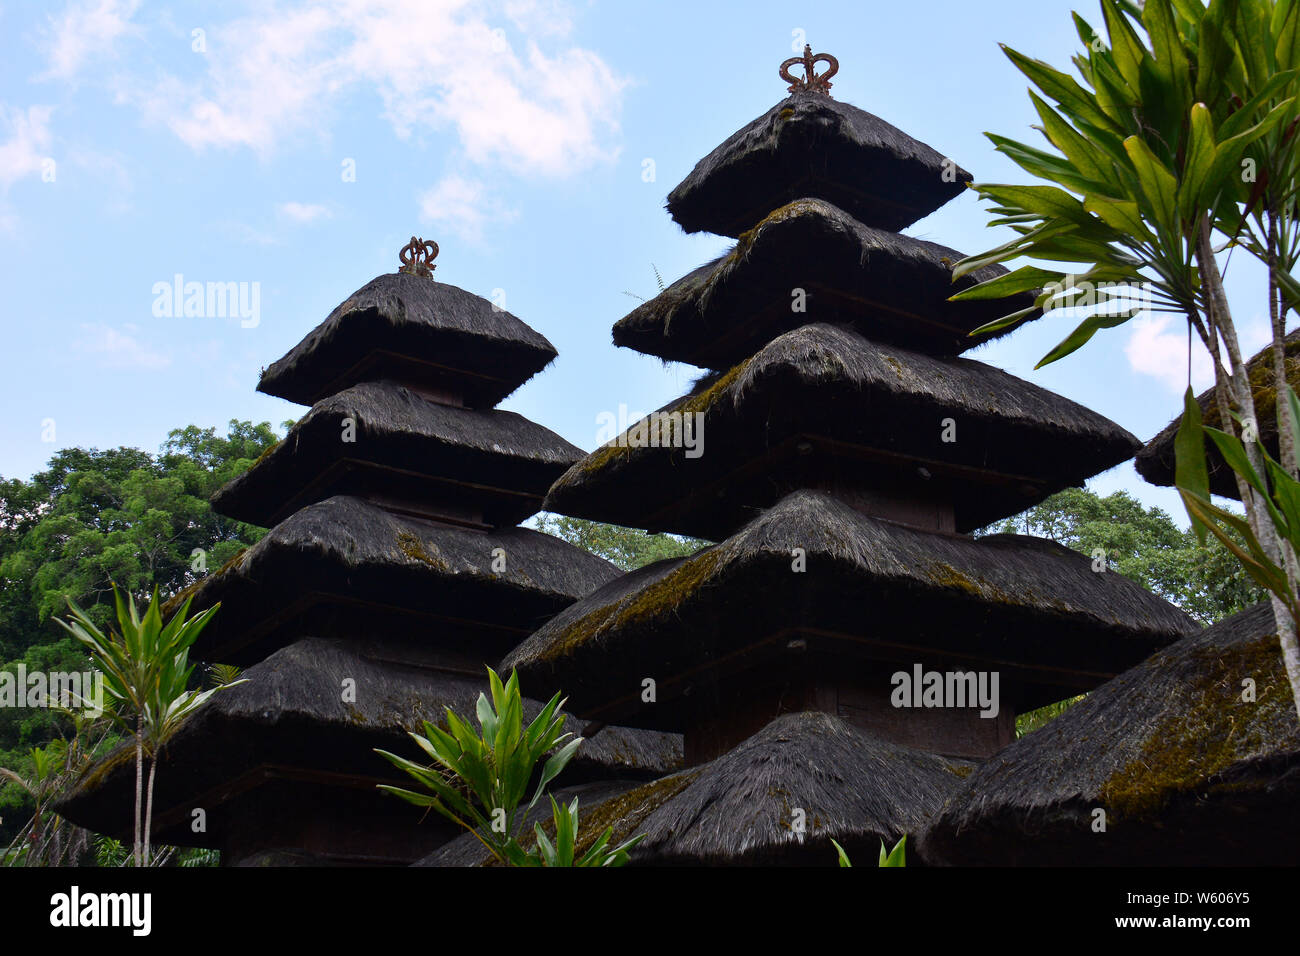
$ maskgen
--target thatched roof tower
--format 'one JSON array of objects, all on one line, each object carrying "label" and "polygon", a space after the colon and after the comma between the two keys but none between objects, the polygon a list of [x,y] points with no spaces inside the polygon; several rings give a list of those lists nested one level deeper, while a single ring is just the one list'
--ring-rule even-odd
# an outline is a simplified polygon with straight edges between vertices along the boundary
[{"label": "thatched roof tower", "polygon": [[[981,341],[968,334],[989,319],[1034,301],[955,304],[951,268],[962,254],[896,232],[955,197],[970,174],[882,120],[828,96],[835,59],[807,51],[781,68],[793,94],[712,152],[670,196],[667,209],[687,231],[707,230],[739,238],[733,251],[689,274],[614,325],[615,343],[709,370],[694,389],[573,466],[552,485],[545,507],[581,517],[698,535],[717,542],[689,558],[662,562],[609,582],[558,614],[503,660],[534,694],[563,689],[583,717],[683,733],[688,771],[667,781],[696,781],[642,802],[636,789],[611,799],[610,807],[631,801],[663,825],[641,849],[648,859],[673,862],[790,861],[825,836],[864,841],[918,827],[959,779],[942,761],[985,759],[1012,741],[1016,712],[1093,688],[1196,628],[1183,612],[1115,574],[1097,572],[1087,558],[1040,540],[1011,535],[971,539],[963,533],[1016,512],[1127,459],[1140,445],[1130,433],[1083,407],[960,354]],[[771,794],[811,794],[808,772],[852,782],[856,798],[788,840],[790,806]],[[918,752],[937,762],[914,806],[890,787],[919,773]],[[758,804],[745,814],[711,822],[701,808],[733,798]],[[750,791],[738,766],[755,753],[767,798]],[[997,706],[978,705],[977,681],[988,679]],[[761,756],[775,733],[789,762]],[[600,808],[596,818],[624,819],[625,813]],[[889,805],[897,816],[885,820],[870,808]],[[706,784],[721,766],[735,777]],[[1003,273],[992,266],[973,282]],[[787,71],[802,61],[802,81]]]},{"label": "thatched roof tower", "polygon": [[976,769],[922,835],[918,848],[929,862],[968,865],[1293,865],[1300,856],[1300,824],[1293,811],[1300,792],[1300,726],[1279,651],[1271,606],[1263,603],[1162,650],[1100,688],[1037,731],[1015,742]]},{"label": "thatched roof tower", "polygon": [[[222,603],[194,653],[205,661],[245,665],[248,682],[223,693],[183,728],[161,757],[155,801],[156,840],[223,849],[225,862],[399,863],[412,861],[454,835],[375,787],[397,773],[371,749],[413,751],[405,732],[451,708],[468,714],[485,683],[484,668],[573,601],[620,576],[615,567],[558,539],[515,525],[538,510],[547,486],[581,457],[581,451],[541,425],[493,406],[552,360],[556,352],[541,334],[484,299],[431,278],[436,245],[412,239],[399,273],[379,277],[354,294],[263,376],[259,389],[313,407],[275,448],[213,497],[213,507],[229,517],[274,528],[238,558],[189,587],[193,612]],[[593,735],[566,782],[619,779],[632,785],[678,768],[682,742],[673,734],[611,727]],[[71,820],[117,835],[129,825],[133,775],[128,747],[93,766],[60,808]],[[194,810],[203,810],[203,827],[196,831]]]}]

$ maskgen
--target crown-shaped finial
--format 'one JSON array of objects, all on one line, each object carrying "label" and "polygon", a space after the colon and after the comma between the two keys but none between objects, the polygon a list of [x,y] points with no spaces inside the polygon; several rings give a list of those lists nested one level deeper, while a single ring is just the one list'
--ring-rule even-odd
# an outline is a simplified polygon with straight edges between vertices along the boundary
[{"label": "crown-shaped finial", "polygon": [[[826,53],[813,54],[810,45],[806,44],[802,56],[789,58],[782,63],[779,71],[780,77],[790,83],[789,92],[807,92],[820,93],[828,96],[831,87],[830,78],[838,72],[839,64],[835,57]],[[802,64],[805,76],[799,79],[790,74],[790,67]],[[827,64],[828,68],[823,74],[814,73],[814,64],[820,61]]]},{"label": "crown-shaped finial", "polygon": [[399,260],[402,264],[398,272],[419,276],[431,278],[436,267],[432,262],[439,252],[439,248],[436,242],[416,238],[412,237],[409,243],[399,251]]}]

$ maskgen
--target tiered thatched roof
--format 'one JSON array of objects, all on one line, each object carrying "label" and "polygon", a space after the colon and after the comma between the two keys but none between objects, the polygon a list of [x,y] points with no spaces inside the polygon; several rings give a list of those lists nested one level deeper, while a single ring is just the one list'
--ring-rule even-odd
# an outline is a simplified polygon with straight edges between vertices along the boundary
[{"label": "tiered thatched roof", "polygon": [[[581,851],[610,826],[616,843],[644,833],[646,837],[632,853],[634,863],[657,865],[836,865],[837,854],[829,840],[836,839],[858,865],[873,865],[882,839],[891,846],[904,834],[916,835],[971,769],[971,764],[884,742],[824,713],[785,714],[727,753],[708,763],[635,788],[595,785],[564,792],[563,799],[579,796],[580,829],[577,844]],[[485,862],[481,845],[467,834],[426,858],[421,865],[473,865]],[[549,805],[525,823],[526,828],[550,815]],[[803,833],[797,830],[798,810],[802,810]]]},{"label": "tiered thatched roof", "polygon": [[[222,569],[203,578],[167,606],[170,613],[186,593],[194,596],[194,612],[220,601],[224,607],[203,632],[194,652],[202,659],[242,664],[252,663],[298,635],[345,636],[391,627],[396,633],[427,633],[430,643],[473,646],[481,660],[491,660],[551,615],[620,573],[614,565],[554,537],[522,527],[483,533],[396,515],[355,497],[336,496],[296,512]],[[492,571],[498,548],[504,557],[504,571]]]},{"label": "tiered thatched roof", "polygon": [[[951,658],[1001,670],[1003,685],[1019,685],[1017,706],[1029,707],[1089,689],[1195,628],[1194,622],[1173,606],[1118,574],[1093,572],[1089,558],[1046,540],[1001,534],[978,539],[922,531],[864,515],[827,493],[803,491],[791,494],[725,541],[687,558],[658,562],[616,579],[561,612],[504,658],[502,669],[518,668],[523,683],[537,694],[562,688],[578,713],[639,726],[684,729],[673,700],[711,671],[715,681],[726,667],[753,669],[785,659],[788,640],[799,635],[809,654],[866,655],[911,663],[921,651],[930,659]],[[658,703],[641,703],[642,680],[651,675],[658,681]],[[793,570],[797,548],[806,558],[806,573]]]},{"label": "tiered thatched roof", "polygon": [[[411,501],[450,501],[482,510],[486,525],[511,526],[537,512],[546,489],[583,452],[546,428],[510,411],[461,409],[432,402],[393,382],[362,383],[318,402],[264,458],[218,491],[211,502],[219,513],[267,528],[304,506],[340,494],[375,494]],[[351,419],[354,441],[343,442],[344,422]]]},{"label": "tiered thatched roof", "polygon": [[467,405],[490,408],[546,366],[557,355],[552,345],[532,328],[486,299],[430,278],[396,273],[379,276],[352,295],[296,346],[264,372],[257,390],[305,405],[366,380],[392,379],[403,384],[464,392]]},{"label": "tiered thatched roof", "polygon": [[[294,776],[337,786],[372,787],[379,780],[401,784],[405,779],[372,750],[377,747],[417,758],[421,756],[405,733],[420,729],[422,720],[442,723],[446,707],[471,719],[478,695],[486,690],[485,678],[397,660],[394,642],[369,635],[357,640],[306,638],[276,652],[241,675],[248,681],[222,692],[185,724],[165,750],[158,769],[155,796],[155,839],[186,845],[221,846],[224,835],[220,823],[231,810],[227,803],[274,771],[279,778]],[[561,783],[614,778],[638,782],[676,770],[682,761],[681,739],[675,735],[607,726],[587,739],[561,779]],[[112,835],[129,834],[131,798],[134,785],[133,747],[128,743],[93,765],[62,801],[58,812],[81,825]],[[374,793],[379,810],[408,815],[414,828],[422,813],[389,795]],[[195,806],[204,807],[212,820],[205,835],[188,833],[190,813]],[[525,719],[531,719],[542,707],[537,701],[525,700]],[[580,736],[584,723],[570,715],[565,728]],[[356,700],[346,700],[341,690],[353,680]],[[256,798],[242,803],[240,812],[256,813]]]},{"label": "tiered thatched roof", "polygon": [[[1247,364],[1256,408],[1259,440],[1274,458],[1278,459],[1277,396],[1273,372],[1273,350],[1271,346],[1251,358]],[[1155,437],[1136,455],[1135,466],[1139,474],[1150,483],[1162,486],[1173,486],[1175,478],[1175,459],[1174,442],[1181,419],[1181,414]],[[1206,439],[1211,492],[1238,500],[1239,494],[1233,472],[1226,464],[1212,442]],[[1285,349],[1286,378],[1300,392],[1300,328],[1287,335]],[[1223,428],[1212,388],[1197,396],[1205,425]]]},{"label": "tiered thatched roof", "polygon": [[836,204],[861,221],[884,229],[900,230],[932,212],[961,192],[972,176],[931,148],[876,116],[827,96],[800,92],[789,97],[718,145],[668,196],[667,210],[686,232],[706,231],[734,237],[750,228],[775,207],[801,197],[821,198]]},{"label": "tiered thatched roof", "polygon": [[614,343],[645,353],[717,370],[726,369],[752,354],[776,335],[811,321],[850,323],[870,339],[934,354],[958,354],[1005,332],[971,338],[970,331],[1009,312],[1034,306],[1032,293],[991,301],[950,302],[948,297],[977,283],[1006,273],[1001,266],[989,266],[953,283],[952,268],[963,254],[937,244],[864,225],[840,209],[820,200],[800,199],[774,211],[741,237],[731,253],[688,275],[614,324]]},{"label": "tiered thatched roof", "polygon": [[[788,332],[724,375],[705,377],[688,396],[666,405],[662,413],[704,414],[703,454],[696,456],[679,442],[674,448],[661,433],[659,447],[632,447],[646,428],[633,428],[572,467],[551,488],[544,506],[547,510],[595,520],[720,540],[789,491],[832,478],[895,485],[901,493],[921,491],[954,504],[957,531],[968,531],[1024,510],[1051,494],[1128,459],[1141,443],[1114,423],[1084,407],[988,365],[961,358],[937,358],[869,341],[853,330],[818,323]],[[945,419],[953,419],[953,441],[946,441]]]},{"label": "tiered thatched roof", "polygon": [[[1015,742],[974,771],[924,836],[921,849],[929,861],[968,865],[1294,865],[1300,857],[1300,823],[1294,810],[1300,797],[1300,725],[1281,657],[1270,606],[1265,603],[1162,650],[1102,686],[1041,729]],[[1094,831],[1097,810],[1105,811],[1105,832]]]}]

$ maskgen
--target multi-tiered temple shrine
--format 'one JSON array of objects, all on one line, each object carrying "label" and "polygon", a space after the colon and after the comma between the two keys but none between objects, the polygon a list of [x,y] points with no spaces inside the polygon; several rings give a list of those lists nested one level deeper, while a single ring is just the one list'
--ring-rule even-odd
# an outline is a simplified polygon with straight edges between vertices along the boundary
[{"label": "multi-tiered temple shrine", "polygon": [[[217,512],[271,529],[261,541],[191,588],[193,612],[222,603],[193,652],[201,660],[247,666],[244,683],[219,695],[182,728],[159,761],[153,816],[155,842],[220,848],[225,862],[401,863],[414,860],[454,835],[451,827],[376,789],[377,782],[399,782],[373,747],[418,755],[404,732],[442,718],[445,707],[471,714],[491,664],[557,611],[620,574],[615,567],[556,538],[514,525],[537,511],[548,484],[583,454],[550,430],[494,406],[556,357],[549,341],[487,300],[432,278],[435,245],[411,240],[399,273],[380,276],[355,293],[262,377],[259,390],[313,407],[275,448],[213,497]],[[592,735],[565,775],[565,782],[655,777],[680,765],[680,741],[672,735],[609,728]],[[134,774],[129,746],[90,770],[60,811],[78,823],[109,834],[129,834]]]},{"label": "multi-tiered temple shrine", "polygon": [[[829,837],[872,859],[879,841],[919,832],[976,763],[1012,743],[1016,713],[1092,689],[1196,627],[1181,611],[1088,558],[1047,541],[1013,535],[966,535],[1129,458],[1141,444],[1119,426],[1074,403],[960,354],[984,340],[969,333],[1017,305],[948,301],[955,291],[1002,273],[988,268],[954,285],[951,270],[961,253],[898,233],[959,193],[970,174],[883,120],[829,97],[834,60],[807,52],[790,96],[716,148],[669,196],[668,210],[687,231],[708,230],[738,239],[733,251],[689,274],[614,325],[614,342],[660,358],[688,362],[710,370],[694,389],[569,469],[553,486],[544,506],[570,515],[716,540],[689,558],[664,561],[614,579],[557,615],[503,660],[535,695],[564,689],[572,709],[589,719],[683,733],[687,770],[609,798],[589,812],[591,832],[612,824],[618,837],[646,833],[636,859],[648,862],[833,862]],[[427,862],[463,862],[475,855],[462,839]],[[977,701],[996,682],[993,707]],[[825,78],[813,73],[818,60],[832,64]]]}]

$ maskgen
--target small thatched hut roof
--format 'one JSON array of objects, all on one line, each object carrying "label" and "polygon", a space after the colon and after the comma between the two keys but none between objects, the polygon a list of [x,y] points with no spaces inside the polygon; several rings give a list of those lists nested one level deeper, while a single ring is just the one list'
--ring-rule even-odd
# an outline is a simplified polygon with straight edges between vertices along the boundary
[{"label": "small thatched hut roof", "polygon": [[[799,199],[775,211],[744,234],[729,254],[689,274],[614,324],[614,343],[645,353],[721,371],[746,358],[779,334],[812,321],[851,324],[869,338],[933,354],[958,354],[1004,333],[971,337],[973,329],[1013,311],[1034,306],[1032,293],[991,301],[950,302],[948,297],[974,284],[1006,273],[1002,266],[989,266],[953,283],[952,268],[963,254],[934,243],[866,226],[835,206],[817,199]],[[794,290],[803,290],[802,304]]]},{"label": "small thatched hut roof", "polygon": [[[1270,346],[1250,359],[1247,364],[1256,410],[1259,439],[1274,458],[1278,459],[1277,398],[1272,365],[1274,349]],[[1150,483],[1161,486],[1173,486],[1175,478],[1175,455],[1174,442],[1181,419],[1181,414],[1136,454],[1135,465],[1138,473]],[[1234,474],[1224,461],[1212,442],[1207,439],[1206,446],[1210,476],[1210,486],[1213,493],[1235,499],[1239,496]],[[1292,387],[1300,391],[1300,328],[1285,336],[1286,376]],[[1204,424],[1217,428],[1223,428],[1212,388],[1197,396]]]},{"label": "small thatched hut roof", "polygon": [[[650,438],[648,425],[636,426],[571,467],[549,490],[545,510],[601,521],[720,540],[788,492],[829,478],[873,486],[894,485],[899,494],[923,492],[955,503],[956,531],[969,531],[1016,513],[1129,458],[1140,445],[1133,435],[1091,410],[993,367],[964,358],[937,358],[869,341],[853,330],[817,323],[783,334],[725,375],[706,377],[685,397],[667,405],[656,418],[661,433],[656,447],[632,447]],[[664,439],[665,414],[704,415],[703,455]],[[955,433],[947,436],[943,422],[951,417]]]},{"label": "small thatched hut roof", "polygon": [[546,366],[557,354],[553,346],[531,327],[486,299],[430,278],[395,272],[377,277],[348,298],[296,346],[263,373],[257,390],[302,404],[310,404],[365,380],[391,379],[409,385],[462,392],[468,405],[490,408]]},{"label": "small thatched hut roof", "polygon": [[[485,524],[503,527],[516,524],[539,510],[545,490],[559,474],[582,456],[581,450],[546,428],[510,411],[457,408],[433,402],[394,382],[365,382],[319,401],[268,454],[213,495],[212,504],[219,513],[268,528],[303,506],[340,494],[363,496],[374,494],[409,501],[451,501],[482,510]],[[347,419],[352,420],[353,442],[341,441]]]},{"label": "small thatched hut roof", "polygon": [[[601,799],[611,787],[574,788],[556,798],[579,798],[580,827],[576,846],[583,851],[609,826],[616,843],[644,833],[646,838],[631,852],[634,865],[836,865],[837,853],[829,840],[837,839],[857,865],[874,866],[882,839],[891,847],[904,834],[916,835],[970,771],[972,764],[881,741],[829,714],[807,712],[781,715],[753,736],[713,761]],[[417,865],[448,866],[483,864],[485,855],[472,835],[465,835],[425,858]],[[550,817],[549,803],[543,812],[535,812],[525,826]],[[802,809],[803,833],[796,827]]]},{"label": "small thatched hut roof", "polygon": [[919,220],[959,194],[972,177],[941,154],[874,115],[824,95],[796,92],[728,138],[708,155],[668,196],[667,210],[686,232],[706,231],[736,237],[778,206],[803,196],[824,199],[844,209],[859,220],[882,229],[899,230]]},{"label": "small thatched hut roof", "polygon": [[[576,711],[595,718],[674,730],[686,728],[682,698],[717,677],[723,667],[746,672],[787,660],[790,638],[798,636],[806,654],[913,663],[918,655],[970,662],[969,669],[999,669],[1003,688],[1014,686],[1018,710],[1092,688],[1197,626],[1182,611],[1118,574],[1093,572],[1088,557],[1046,540],[1013,535],[978,538],[922,531],[864,515],[828,493],[802,491],[791,494],[726,541],[685,558],[658,562],[617,578],[555,616],[504,658],[503,669],[518,668],[524,685],[542,692],[564,689]],[[658,703],[641,703],[642,680],[656,678]],[[806,571],[796,574],[791,561],[798,548],[804,553]]]},{"label": "small thatched hut roof", "polygon": [[[492,660],[556,612],[621,573],[614,565],[555,537],[520,527],[481,533],[396,514],[354,497],[336,496],[296,512],[226,566],[175,597],[166,608],[170,614],[185,596],[193,594],[193,613],[221,601],[222,607],[195,644],[195,656],[207,660],[249,665],[298,635],[345,636],[389,628],[393,633],[425,634],[430,642],[472,647],[480,660]],[[504,559],[504,571],[493,572],[493,565]]]},{"label": "small thatched hut roof", "polygon": [[[396,645],[389,638],[369,637],[359,640],[305,638],[274,653],[240,675],[248,681],[223,691],[186,723],[163,751],[155,791],[156,839],[187,845],[221,846],[224,836],[221,825],[232,799],[244,793],[236,783],[256,770],[276,769],[279,777],[316,778],[333,786],[372,786],[375,781],[410,782],[372,751],[377,747],[418,759],[421,755],[405,734],[419,730],[423,720],[441,724],[447,707],[472,720],[478,695],[487,690],[485,678],[440,669],[419,660],[418,648],[412,648],[414,660],[395,661]],[[563,783],[615,778],[640,782],[678,769],[682,761],[681,739],[675,735],[607,726],[586,741],[560,779]],[[133,746],[127,743],[89,768],[59,805],[61,815],[98,832],[118,835],[129,832],[134,781]],[[395,814],[409,811],[411,827],[417,826],[421,812],[386,794],[378,794],[377,806]],[[196,806],[204,807],[210,819],[207,834],[187,834],[190,811]],[[581,736],[584,723],[569,714],[565,729]],[[543,706],[535,700],[525,700],[525,719],[531,719]],[[356,700],[346,700],[340,690],[353,680]],[[241,812],[256,812],[256,799],[240,802]]]},{"label": "small thatched hut roof", "polygon": [[[1013,743],[976,770],[923,836],[921,850],[929,861],[975,865],[1294,865],[1300,857],[1300,822],[1294,810],[1300,797],[1300,725],[1280,653],[1270,605],[1262,604],[1166,648],[1102,686],[1041,729]],[[1097,809],[1105,811],[1105,832],[1093,832]],[[1248,680],[1253,682],[1254,700],[1243,700]]]}]

